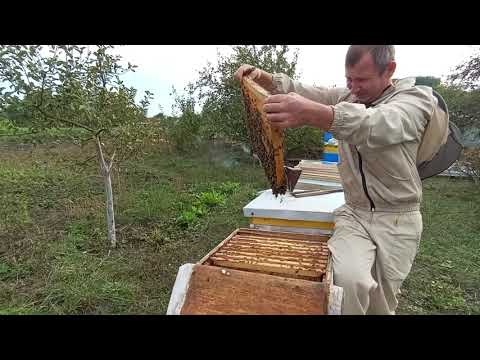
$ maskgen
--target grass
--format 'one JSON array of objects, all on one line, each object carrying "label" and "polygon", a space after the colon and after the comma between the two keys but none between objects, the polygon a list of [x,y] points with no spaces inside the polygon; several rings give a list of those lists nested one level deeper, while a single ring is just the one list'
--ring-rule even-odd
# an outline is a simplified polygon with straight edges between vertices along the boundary
[{"label": "grass", "polygon": [[[0,201],[7,206],[1,207],[0,234],[0,314],[165,314],[178,267],[187,262],[196,262],[237,227],[246,226],[248,222],[242,215],[242,205],[254,198],[257,190],[266,188],[262,169],[238,158],[234,161],[223,153],[213,156],[204,152],[202,156],[188,157],[166,153],[156,154],[139,161],[128,163],[114,174],[114,183],[118,249],[109,252],[106,236],[103,184],[94,162],[81,170],[76,164],[89,155],[88,149],[58,145],[54,147],[37,147],[30,151],[13,150],[2,153],[0,172]],[[197,209],[196,221],[179,221],[182,215]]]},{"label": "grass", "polygon": [[424,229],[420,249],[414,266],[410,275],[404,283],[400,304],[400,311],[407,314],[480,314],[480,189],[470,181],[437,177],[426,181],[424,185],[424,200],[422,206]]},{"label": "grass", "polygon": [[[78,164],[91,155],[92,149],[57,144],[36,146],[29,150],[7,149],[0,154],[0,296],[0,314],[165,314],[179,265],[189,262],[196,262],[235,229],[249,223],[242,213],[243,206],[256,196],[257,191],[267,187],[263,170],[237,153],[221,150],[201,149],[194,154],[183,155],[156,150],[142,160],[128,163],[114,173],[113,180],[118,248],[109,252],[106,235],[103,184],[94,161],[81,168]],[[457,179],[435,178],[424,182],[424,231],[419,253],[411,273],[403,285],[398,314],[480,314],[479,292],[480,276],[480,193],[472,182]]]}]

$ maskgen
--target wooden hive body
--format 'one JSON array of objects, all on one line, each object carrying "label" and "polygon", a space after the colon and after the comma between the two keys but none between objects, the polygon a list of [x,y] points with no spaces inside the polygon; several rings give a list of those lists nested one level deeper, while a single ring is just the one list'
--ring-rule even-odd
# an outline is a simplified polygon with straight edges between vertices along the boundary
[{"label": "wooden hive body", "polygon": [[247,125],[252,149],[259,158],[261,162],[274,194],[285,194],[287,187],[284,169],[284,134],[282,129],[272,127],[266,118],[266,115],[263,110],[264,100],[271,94],[248,77],[244,77],[241,83],[241,87],[247,115]]},{"label": "wooden hive body", "polygon": [[324,164],[320,162],[314,162],[302,161],[296,166],[302,170],[301,179],[323,180],[332,182],[341,183],[338,167],[336,164]]},{"label": "wooden hive body", "polygon": [[188,290],[177,313],[184,315],[213,314],[275,314],[279,315],[290,314],[309,314],[324,315],[328,313],[329,292],[331,284],[331,262],[326,242],[327,236],[274,232],[240,228],[236,230],[196,264],[192,266],[188,278]]}]

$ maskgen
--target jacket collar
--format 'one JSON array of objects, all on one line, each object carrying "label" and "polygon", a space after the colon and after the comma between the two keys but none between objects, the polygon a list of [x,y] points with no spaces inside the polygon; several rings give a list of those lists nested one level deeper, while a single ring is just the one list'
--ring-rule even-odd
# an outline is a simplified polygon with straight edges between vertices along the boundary
[{"label": "jacket collar", "polygon": [[[415,86],[416,81],[416,77],[409,77],[401,79],[393,79],[391,85],[385,89],[383,93],[373,102],[370,104],[364,106],[371,107],[376,105],[384,101],[389,97],[393,96],[397,93]],[[340,98],[340,101],[347,101],[356,103],[356,101],[351,92],[347,89],[346,93]]]},{"label": "jacket collar", "polygon": [[408,78],[398,79],[393,79],[392,81],[392,85],[385,89],[381,96],[371,103],[368,107],[374,106],[382,102],[388,97],[394,95],[394,94],[412,87],[415,86],[416,78],[414,77],[406,77]]}]

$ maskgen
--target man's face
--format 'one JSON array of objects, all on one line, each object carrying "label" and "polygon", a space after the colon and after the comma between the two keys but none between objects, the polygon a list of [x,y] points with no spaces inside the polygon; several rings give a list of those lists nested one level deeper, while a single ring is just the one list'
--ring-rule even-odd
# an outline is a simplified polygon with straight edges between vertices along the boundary
[{"label": "man's face", "polygon": [[372,55],[369,53],[365,53],[357,64],[350,67],[346,67],[346,72],[347,88],[354,94],[357,99],[357,101],[363,104],[369,104],[376,100],[390,83],[396,64],[392,61],[384,72],[380,74],[373,61]]}]

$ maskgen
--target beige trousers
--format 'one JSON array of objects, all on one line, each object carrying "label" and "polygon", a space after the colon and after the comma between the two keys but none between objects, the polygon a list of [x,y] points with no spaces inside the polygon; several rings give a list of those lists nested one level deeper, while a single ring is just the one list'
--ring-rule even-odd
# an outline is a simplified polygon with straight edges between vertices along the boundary
[{"label": "beige trousers", "polygon": [[344,292],[344,301],[342,313],[346,315],[361,314],[387,314],[394,315],[398,304],[397,295],[403,282],[410,271],[419,246],[423,225],[420,211],[415,211],[398,213],[392,212],[373,212],[356,209],[346,205],[335,210],[335,231],[327,244],[332,254],[333,276],[334,284],[343,288]]}]

